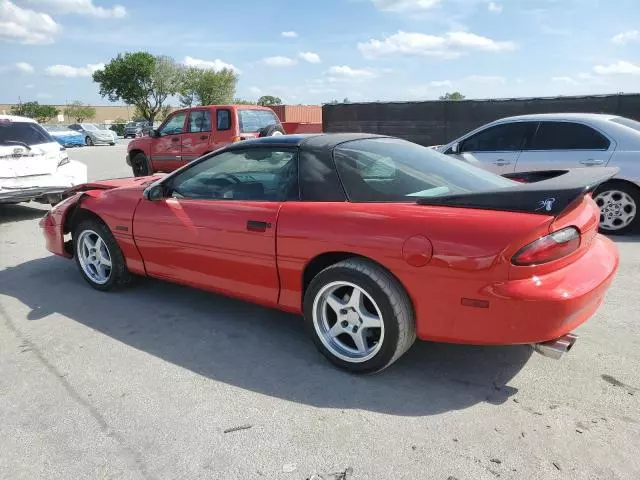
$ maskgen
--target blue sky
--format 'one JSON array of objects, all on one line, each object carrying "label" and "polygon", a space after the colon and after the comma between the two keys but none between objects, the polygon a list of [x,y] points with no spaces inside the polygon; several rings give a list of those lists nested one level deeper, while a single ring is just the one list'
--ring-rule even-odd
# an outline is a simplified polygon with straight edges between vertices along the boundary
[{"label": "blue sky", "polygon": [[45,103],[63,103],[74,100],[97,104],[109,104],[99,96],[89,74],[120,52],[144,50],[173,57],[178,62],[213,68],[231,65],[240,72],[237,96],[254,100],[263,94],[275,94],[288,103],[319,103],[347,97],[352,101],[435,99],[446,91],[458,90],[470,98],[565,95],[640,91],[640,2],[634,0],[280,0],[206,1],[124,0],[0,0],[0,103],[35,100]]}]

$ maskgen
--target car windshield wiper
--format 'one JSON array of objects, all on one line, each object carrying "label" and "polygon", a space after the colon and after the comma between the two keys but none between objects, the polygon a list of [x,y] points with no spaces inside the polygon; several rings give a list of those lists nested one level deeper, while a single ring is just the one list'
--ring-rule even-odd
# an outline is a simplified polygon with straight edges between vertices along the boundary
[{"label": "car windshield wiper", "polygon": [[24,147],[29,151],[33,150],[32,149],[27,143],[19,141],[13,140],[6,140],[2,142],[2,143],[6,145],[19,145]]}]

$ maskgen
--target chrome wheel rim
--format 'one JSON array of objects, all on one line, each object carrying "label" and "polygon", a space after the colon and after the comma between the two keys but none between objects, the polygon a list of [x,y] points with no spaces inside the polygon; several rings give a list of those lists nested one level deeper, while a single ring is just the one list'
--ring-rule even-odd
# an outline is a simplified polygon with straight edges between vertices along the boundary
[{"label": "chrome wheel rim", "polygon": [[350,363],[362,363],[374,357],[379,351],[383,344],[385,331],[383,318],[380,309],[372,297],[364,289],[353,283],[342,281],[336,281],[326,285],[319,291],[314,300],[313,309],[313,322],[316,333],[323,344],[334,356]]},{"label": "chrome wheel rim", "polygon": [[84,230],[79,236],[77,242],[77,253],[79,262],[83,271],[92,282],[101,285],[106,283],[110,279],[112,268],[112,262],[110,253],[108,247],[99,234],[92,230]]},{"label": "chrome wheel rim", "polygon": [[272,134],[272,136],[283,136],[283,133],[279,131],[274,131]]},{"label": "chrome wheel rim", "polygon": [[603,230],[616,231],[626,227],[633,221],[636,215],[637,209],[636,203],[632,197],[625,192],[617,190],[607,190],[597,195],[594,200],[600,209],[600,226]]}]

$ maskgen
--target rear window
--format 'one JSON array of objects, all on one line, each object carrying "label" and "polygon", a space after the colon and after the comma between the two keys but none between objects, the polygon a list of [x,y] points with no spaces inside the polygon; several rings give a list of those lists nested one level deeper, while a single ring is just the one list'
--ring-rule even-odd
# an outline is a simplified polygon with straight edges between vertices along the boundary
[{"label": "rear window", "polygon": [[338,173],[350,202],[378,202],[411,201],[417,197],[433,197],[499,189],[514,186],[515,182],[459,160],[453,159],[432,149],[399,139],[378,138],[352,141],[344,143],[335,148],[334,157]]},{"label": "rear window", "polygon": [[271,124],[278,124],[279,120],[273,111],[269,110],[239,109],[238,112],[240,133],[247,133],[256,132]]},{"label": "rear window", "polygon": [[639,132],[640,132],[640,122],[628,118],[622,117],[616,117],[609,120],[611,121],[635,130]]},{"label": "rear window", "polygon": [[26,122],[0,122],[0,145],[6,146],[14,144],[11,142],[19,142],[24,143],[30,146],[46,143],[55,142],[46,130],[36,123]]}]

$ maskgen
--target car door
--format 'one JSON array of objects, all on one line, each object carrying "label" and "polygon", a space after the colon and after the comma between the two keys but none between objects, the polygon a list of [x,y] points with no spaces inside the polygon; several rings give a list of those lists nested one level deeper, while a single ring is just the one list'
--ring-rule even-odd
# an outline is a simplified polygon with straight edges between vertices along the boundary
[{"label": "car door", "polygon": [[509,122],[490,126],[462,140],[458,145],[458,152],[455,157],[500,175],[514,172],[522,147],[533,128],[532,122]]},{"label": "car door", "polygon": [[264,147],[222,152],[198,161],[178,174],[168,178],[163,187],[163,195],[153,200],[142,200],[135,213],[134,222],[135,239],[149,275],[244,298],[268,305],[277,305],[279,291],[279,282],[276,261],[276,223],[281,204],[288,199],[297,199],[297,150]]},{"label": "car door", "polygon": [[184,133],[187,114],[187,111],[180,111],[169,116],[157,131],[158,135],[151,139],[150,148],[150,155],[153,166],[153,171],[158,172],[170,172],[180,167],[185,163],[182,159],[182,138]]},{"label": "car door", "polygon": [[208,107],[190,110],[187,122],[187,129],[182,138],[182,160],[185,162],[193,161],[209,151],[209,144],[212,132],[212,126],[211,111]]},{"label": "car door", "polygon": [[525,146],[517,162],[516,172],[521,172],[584,167],[606,166],[615,148],[615,142],[600,132],[588,125],[572,121],[541,121],[530,141]]}]

